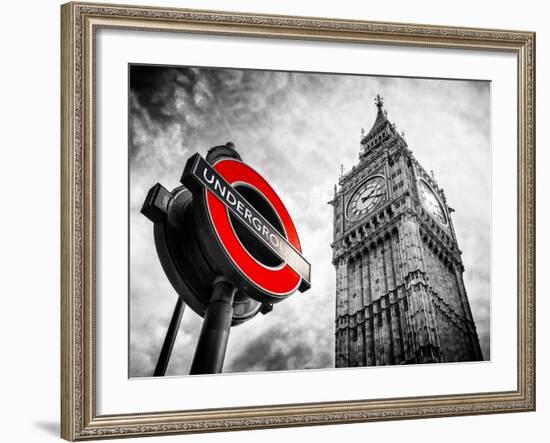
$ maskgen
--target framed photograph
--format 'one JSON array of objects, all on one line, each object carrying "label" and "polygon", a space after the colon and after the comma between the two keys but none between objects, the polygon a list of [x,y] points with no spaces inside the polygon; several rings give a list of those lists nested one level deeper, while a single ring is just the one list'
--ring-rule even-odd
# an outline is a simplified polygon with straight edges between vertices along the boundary
[{"label": "framed photograph", "polygon": [[62,5],[62,300],[61,435],[69,440],[267,428],[535,410],[535,35],[531,32],[82,3]]}]

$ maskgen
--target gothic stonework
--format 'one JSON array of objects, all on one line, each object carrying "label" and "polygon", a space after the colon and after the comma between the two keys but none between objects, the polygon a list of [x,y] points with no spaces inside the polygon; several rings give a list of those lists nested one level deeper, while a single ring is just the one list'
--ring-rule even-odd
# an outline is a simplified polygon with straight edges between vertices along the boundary
[{"label": "gothic stonework", "polygon": [[452,210],[447,204],[444,192],[413,156],[404,137],[387,118],[381,97],[376,97],[378,111],[374,125],[367,134],[362,132],[359,163],[340,178],[331,203],[334,209],[333,263],[336,269],[336,301],[335,366],[340,367],[386,365],[484,360],[482,354],[463,279],[464,268],[451,217]]}]

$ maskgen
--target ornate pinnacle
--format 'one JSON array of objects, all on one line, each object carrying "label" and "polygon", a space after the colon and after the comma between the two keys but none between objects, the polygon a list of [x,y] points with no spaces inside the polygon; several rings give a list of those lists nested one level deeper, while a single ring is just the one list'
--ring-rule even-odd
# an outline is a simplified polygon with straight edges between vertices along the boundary
[{"label": "ornate pinnacle", "polygon": [[375,99],[375,103],[376,105],[379,109],[383,107],[383,99],[378,93]]}]

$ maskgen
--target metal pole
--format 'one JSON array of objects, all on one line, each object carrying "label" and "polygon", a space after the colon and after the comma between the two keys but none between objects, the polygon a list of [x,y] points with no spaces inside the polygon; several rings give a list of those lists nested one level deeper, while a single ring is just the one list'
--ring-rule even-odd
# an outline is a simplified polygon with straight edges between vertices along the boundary
[{"label": "metal pole", "polygon": [[153,376],[164,376],[168,365],[173,348],[181,322],[185,306],[182,297],[178,296],[177,302],[169,325],[161,351],[159,355]]},{"label": "metal pole", "polygon": [[199,339],[191,367],[190,372],[191,375],[200,374],[208,374],[221,373],[230,331],[233,312],[233,301],[236,289],[230,282],[221,277],[217,277],[214,281],[212,294],[203,323]]}]

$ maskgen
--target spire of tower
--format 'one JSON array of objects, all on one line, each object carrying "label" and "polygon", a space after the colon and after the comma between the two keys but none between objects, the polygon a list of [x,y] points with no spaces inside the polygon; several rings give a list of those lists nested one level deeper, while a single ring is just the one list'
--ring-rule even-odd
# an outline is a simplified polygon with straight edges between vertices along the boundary
[{"label": "spire of tower", "polygon": [[361,142],[362,147],[363,145],[363,152],[368,149],[371,144],[371,140],[375,139],[378,134],[385,129],[389,122],[387,118],[387,113],[384,108],[384,98],[377,94],[374,101],[375,104],[378,109],[376,118],[374,123],[371,129],[366,135],[362,133]]},{"label": "spire of tower", "polygon": [[[376,105],[378,109],[377,116],[375,122],[373,126],[373,129],[383,123],[387,121],[387,114],[383,106],[384,104],[383,97],[381,97],[378,93],[375,99],[375,105]],[[372,133],[372,128],[371,131]]]}]

